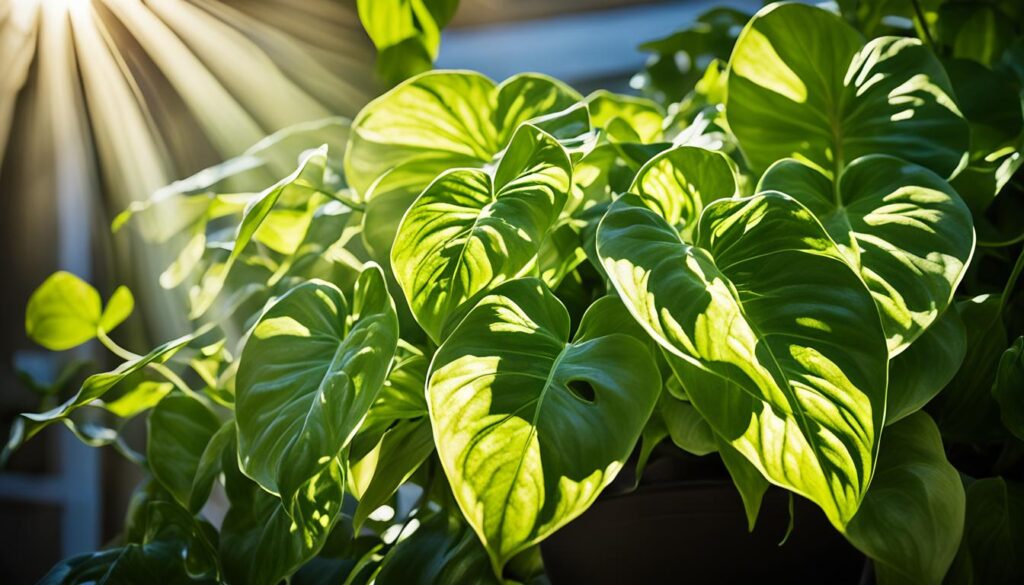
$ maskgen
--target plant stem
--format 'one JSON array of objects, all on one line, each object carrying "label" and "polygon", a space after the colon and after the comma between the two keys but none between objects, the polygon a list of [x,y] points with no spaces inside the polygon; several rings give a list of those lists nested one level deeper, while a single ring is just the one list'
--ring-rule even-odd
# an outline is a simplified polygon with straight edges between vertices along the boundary
[{"label": "plant stem", "polygon": [[1024,250],[1022,250],[1018,257],[1007,282],[1001,294],[999,310],[998,314],[1002,315],[1009,297],[1014,288],[1024,266]]},{"label": "plant stem", "polygon": [[[205,403],[205,399],[190,388],[180,377],[164,364],[160,363],[150,362],[147,367],[158,373],[182,392]],[[138,359],[142,357],[120,346],[101,330],[97,330],[97,337],[104,346],[110,351],[122,359],[129,361]]]},{"label": "plant stem", "polygon": [[97,337],[102,344],[110,351],[119,357],[124,360],[134,360],[139,358],[140,356],[120,346],[114,341],[103,331],[98,329],[97,332]]},{"label": "plant stem", "polygon": [[997,241],[979,241],[977,246],[984,247],[1005,247],[1014,245],[1019,243],[1024,242],[1024,232],[1022,234],[1009,240]]},{"label": "plant stem", "polygon": [[935,44],[933,38],[932,38],[918,0],[911,0],[915,14],[915,19],[919,29],[919,34],[923,35],[924,39],[931,48],[935,50]]}]

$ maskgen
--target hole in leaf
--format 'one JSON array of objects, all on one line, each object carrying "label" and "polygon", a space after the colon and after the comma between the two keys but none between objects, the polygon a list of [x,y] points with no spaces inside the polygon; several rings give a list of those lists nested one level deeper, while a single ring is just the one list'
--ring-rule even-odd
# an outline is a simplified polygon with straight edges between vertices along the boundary
[{"label": "hole in leaf", "polygon": [[570,380],[567,385],[568,389],[578,398],[589,403],[594,403],[596,398],[596,394],[592,385],[588,382],[584,380]]}]

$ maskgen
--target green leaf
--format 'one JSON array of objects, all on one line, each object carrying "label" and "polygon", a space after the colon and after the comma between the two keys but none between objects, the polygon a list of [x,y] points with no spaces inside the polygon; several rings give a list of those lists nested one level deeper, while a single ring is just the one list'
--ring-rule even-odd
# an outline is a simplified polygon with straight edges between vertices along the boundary
[{"label": "green leaf", "polygon": [[959,369],[964,360],[967,350],[966,328],[955,307],[952,306],[903,352],[890,361],[887,397],[886,424],[892,424],[921,409],[947,386]]},{"label": "green leaf", "polygon": [[[677,447],[695,455],[702,456],[717,451],[718,447],[715,435],[708,423],[689,401],[676,398],[671,391],[671,385],[675,377],[673,373],[673,378],[667,384],[671,392],[662,393],[658,408],[670,438]],[[686,392],[680,388],[679,392]]]},{"label": "green leaf", "polygon": [[482,585],[496,585],[500,582],[494,575],[489,563],[486,551],[471,528],[455,514],[447,514],[442,511],[431,515],[424,520],[413,520],[418,526],[412,534],[400,541],[385,558],[374,582],[378,585],[461,585],[467,583]]},{"label": "green leaf", "polygon": [[112,371],[95,374],[86,378],[78,392],[62,404],[48,411],[40,413],[22,413],[13,423],[9,440],[0,457],[0,466],[20,446],[43,429],[56,422],[62,422],[72,430],[76,430],[76,426],[70,417],[78,409],[102,397],[115,386],[152,363],[160,363],[167,360],[176,352],[208,331],[210,327],[204,327],[192,333],[162,344],[143,356],[138,356],[126,361]]},{"label": "green leaf", "polygon": [[133,544],[91,553],[80,554],[62,561],[42,578],[37,585],[126,585],[134,583],[216,584],[217,580],[208,578],[192,578],[187,571],[181,555],[181,549],[179,543],[156,542],[144,545]]},{"label": "green leaf", "polygon": [[378,51],[377,70],[378,76],[388,84],[395,84],[413,75],[430,69],[439,47],[441,30],[453,16],[458,5],[458,0],[359,0],[358,9],[360,20]]},{"label": "green leaf", "polygon": [[879,455],[874,479],[857,514],[847,527],[846,535],[850,542],[875,561],[875,571],[879,585],[903,583],[940,584],[956,555],[964,528],[965,494],[958,472],[946,459],[941,437],[935,424],[926,413],[916,413],[887,428]]},{"label": "green leaf", "polygon": [[717,449],[728,472],[741,496],[748,524],[748,531],[753,532],[763,498],[770,485],[760,471],[746,458],[730,444],[719,436],[715,435],[717,442]]},{"label": "green leaf", "polygon": [[227,583],[231,585],[276,585],[316,555],[324,545],[333,527],[340,517],[344,481],[340,462],[335,458],[296,492],[296,498],[287,511],[279,498],[267,492],[243,475],[235,462],[235,449],[230,449],[225,453],[224,468],[227,493],[230,505],[221,529],[220,554]]},{"label": "green leaf", "polygon": [[950,580],[955,584],[991,584],[1010,585],[1024,581],[1024,488],[1024,484],[999,477],[991,477],[972,482],[967,489],[966,519],[961,549],[950,575],[958,578]]},{"label": "green leaf", "polygon": [[322,192],[324,177],[327,172],[327,149],[326,145],[304,155],[295,171],[259,194],[257,198],[246,207],[234,237],[230,253],[225,263],[216,270],[208,270],[200,283],[193,292],[190,319],[197,319],[206,313],[217,299],[233,267],[273,210],[280,199],[304,200],[314,194]]},{"label": "green leaf", "polygon": [[646,205],[656,211],[672,225],[682,229],[688,239],[704,206],[713,201],[738,195],[734,173],[729,159],[721,153],[691,146],[681,146],[664,151],[647,162],[638,172],[629,190],[644,200]]},{"label": "green leaf", "polygon": [[331,284],[316,279],[298,285],[280,298],[261,315],[242,351],[236,382],[236,409],[240,465],[245,473],[272,494],[279,494],[286,504],[299,495],[298,489],[323,473],[353,436],[380,391],[396,349],[398,333],[397,317],[380,268],[368,263],[356,285],[351,310],[342,292]]},{"label": "green leaf", "polygon": [[[617,292],[638,322],[664,348],[692,403],[717,433],[755,465],[769,480],[819,503],[835,526],[842,529],[856,511],[870,480],[883,422],[887,367],[885,340],[871,295],[810,212],[793,199],[775,192],[749,198],[720,200],[706,206],[697,227],[694,246],[683,242],[673,228],[635,196],[627,195],[613,204],[597,231],[598,253]],[[690,383],[680,362],[726,379],[727,384]]]},{"label": "green leaf", "polygon": [[[524,74],[511,77],[499,85],[477,73],[458,71],[434,71],[409,79],[367,105],[353,121],[351,140],[345,155],[345,176],[351,186],[367,203],[364,225],[367,248],[382,262],[388,259],[398,225],[405,211],[422,191],[440,174],[454,168],[485,168],[504,149],[520,124],[563,111],[582,100],[582,96],[561,82],[539,74]],[[558,139],[573,138],[590,130],[585,107],[576,115],[558,116],[545,122],[543,128]]]},{"label": "green leaf", "polygon": [[[647,348],[633,337],[621,333],[578,337],[568,343],[570,323],[566,308],[536,279],[523,279],[506,282],[480,301],[435,354],[428,380],[427,393],[438,453],[461,510],[489,551],[496,574],[513,555],[540,541],[584,511],[615,476],[631,452],[655,404],[660,388],[660,374]],[[583,317],[584,324],[602,317],[591,311]]]},{"label": "green leaf", "polygon": [[836,177],[845,165],[864,155],[886,153],[924,166],[946,178],[955,174],[965,161],[969,131],[955,103],[948,78],[935,56],[917,38],[881,37],[866,43],[861,35],[838,16],[820,8],[794,3],[776,3],[763,8],[747,25],[737,41],[730,62],[726,109],[727,120],[753,170],[758,174],[778,159],[790,157],[801,159]]},{"label": "green leaf", "polygon": [[1013,21],[995,7],[981,3],[965,3],[961,2],[957,4],[970,6],[970,12],[963,21],[956,24],[957,31],[953,43],[953,56],[957,58],[969,59],[991,67],[1000,57],[1015,37]]},{"label": "green leaf", "polygon": [[128,288],[124,286],[120,286],[114,292],[108,301],[107,305],[104,309],[99,321],[98,329],[106,333],[111,331],[127,319],[134,310],[134,297]]},{"label": "green leaf", "polygon": [[1004,426],[1019,439],[1024,440],[1024,337],[1018,337],[1016,341],[1004,352],[1000,360],[992,393],[999,405]]},{"label": "green leaf", "polygon": [[850,264],[858,270],[875,298],[888,340],[890,355],[897,355],[922,334],[948,306],[973,254],[974,236],[971,212],[950,185],[926,168],[886,155],[873,155],[854,160],[841,175],[837,187],[825,175],[793,159],[780,161],[765,171],[757,191],[776,190],[796,198],[816,215]]},{"label": "green leaf", "polygon": [[[175,393],[167,396],[155,407],[148,420],[147,459],[154,476],[182,507],[193,512],[198,512],[198,508],[192,508],[193,499],[200,500],[199,508],[204,503],[212,482],[199,486],[204,494],[193,494],[193,486],[199,475],[200,463],[205,451],[221,427],[220,420],[210,408],[198,399],[184,394]],[[215,455],[219,462],[219,450]]]},{"label": "green leaf", "polygon": [[358,532],[369,515],[384,505],[434,451],[434,446],[429,418],[424,416],[417,419],[402,420],[386,430],[373,448],[359,459],[350,463],[349,472],[350,485],[354,486],[353,494],[359,501],[353,517],[353,528]]},{"label": "green leaf", "polygon": [[610,139],[617,142],[627,142],[650,143],[662,140],[662,125],[665,115],[663,108],[653,101],[643,98],[612,93],[605,90],[598,90],[586,97],[592,125],[598,128],[603,128]]},{"label": "green leaf", "polygon": [[25,328],[29,338],[50,350],[59,351],[75,347],[95,338],[98,332],[109,332],[126,319],[133,310],[133,299],[129,290],[123,286],[116,289],[105,309],[101,309],[101,300],[97,291],[90,285],[69,272],[60,271],[51,275],[31,295],[26,309]]},{"label": "green leaf", "polygon": [[[1024,146],[1024,116],[1018,82],[1009,74],[993,71],[976,62],[960,59],[950,59],[943,62],[956,94],[957,100],[970,126],[971,146],[968,167],[953,179],[952,184],[968,204],[978,221],[979,236],[987,231],[983,214],[1023,162],[1021,151]],[[997,234],[986,234],[989,239],[1000,239]]]},{"label": "green leaf", "polygon": [[535,269],[542,240],[565,204],[570,187],[571,163],[565,151],[552,136],[531,125],[524,125],[517,131],[493,175],[481,170],[457,169],[443,174],[429,186],[406,213],[399,228],[391,260],[395,275],[418,322],[434,341],[441,341],[448,330],[474,301],[501,282],[522,276]]}]

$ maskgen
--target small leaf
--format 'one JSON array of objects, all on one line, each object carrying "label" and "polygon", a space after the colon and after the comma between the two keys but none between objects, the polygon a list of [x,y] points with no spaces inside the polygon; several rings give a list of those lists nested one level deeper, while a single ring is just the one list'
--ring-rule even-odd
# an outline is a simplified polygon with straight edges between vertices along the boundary
[{"label": "small leaf", "polygon": [[134,297],[128,288],[124,286],[120,286],[114,292],[108,301],[99,321],[98,328],[105,333],[110,332],[128,318],[134,309]]},{"label": "small leaf", "polygon": [[965,495],[958,471],[947,461],[938,428],[926,413],[916,413],[887,428],[880,452],[874,478],[857,514],[847,527],[846,535],[850,542],[874,560],[879,585],[902,583],[941,583],[957,552],[964,526]]},{"label": "small leaf", "polygon": [[25,324],[26,333],[32,340],[48,349],[56,351],[70,349],[94,338],[101,319],[101,305],[100,296],[94,288],[71,273],[61,271],[53,274],[31,295],[26,311]]},{"label": "small leaf", "polygon": [[[605,90],[598,90],[586,97],[592,125],[599,128],[604,128],[613,141],[648,143],[662,140],[662,123],[665,116],[664,110],[656,103],[648,99],[612,93]],[[620,130],[616,131],[617,126]]]},{"label": "small leaf", "polygon": [[[583,512],[612,480],[630,454],[657,400],[661,376],[647,348],[633,337],[619,333],[575,338],[569,343],[569,316],[563,305],[536,279],[521,279],[504,283],[482,299],[436,352],[428,379],[427,394],[438,453],[461,510],[488,549],[497,575],[512,556],[538,542]],[[596,312],[587,312],[582,322],[602,318]]]},{"label": "small leaf", "polygon": [[318,280],[308,281],[290,290],[271,305],[256,323],[240,357],[236,385],[236,407],[239,459],[242,470],[269,492],[280,495],[286,504],[297,496],[299,487],[318,477],[348,443],[379,394],[396,349],[398,332],[397,317],[380,268],[372,263],[367,265],[356,284],[351,310],[343,294],[334,285]]},{"label": "small leaf", "polygon": [[690,146],[681,146],[664,151],[648,161],[638,172],[628,192],[639,196],[647,206],[655,210],[672,225],[682,228],[688,239],[704,206],[716,200],[738,195],[734,173],[729,159],[721,153]]},{"label": "small leaf", "polygon": [[379,441],[371,450],[358,460],[350,463],[349,477],[358,505],[352,519],[354,528],[358,532],[369,515],[386,503],[420,466],[435,451],[429,418],[424,416],[417,419],[402,420],[384,432]]}]

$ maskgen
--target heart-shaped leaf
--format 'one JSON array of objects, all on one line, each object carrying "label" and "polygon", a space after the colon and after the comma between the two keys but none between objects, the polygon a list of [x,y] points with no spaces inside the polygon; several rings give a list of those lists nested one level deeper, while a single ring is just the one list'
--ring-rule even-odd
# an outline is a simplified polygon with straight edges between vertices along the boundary
[{"label": "heart-shaped leaf", "polygon": [[816,215],[851,265],[857,269],[875,298],[886,334],[891,356],[900,353],[946,310],[973,254],[975,240],[970,210],[948,183],[926,168],[886,155],[873,155],[858,159],[845,168],[836,186],[824,174],[793,159],[779,161],[766,171],[758,187],[758,191],[775,190],[788,194],[802,203]]},{"label": "heart-shaped leaf", "polygon": [[445,333],[478,297],[500,283],[526,274],[535,268],[542,241],[567,200],[571,179],[571,163],[565,151],[552,136],[531,125],[523,125],[516,133],[493,175],[482,170],[460,169],[446,172],[430,185],[408,210],[399,228],[391,260],[395,275],[419,324],[436,341],[442,341]]},{"label": "heart-shaped leaf", "polygon": [[586,107],[580,107],[566,115],[544,121],[544,117],[566,110],[582,100],[582,96],[559,81],[538,74],[524,74],[511,77],[499,85],[477,73],[462,71],[434,71],[409,79],[367,105],[355,119],[345,161],[345,177],[356,192],[367,201],[364,238],[371,253],[382,262],[388,259],[399,221],[417,196],[440,174],[453,168],[485,168],[505,148],[520,124],[534,120],[558,139],[573,138],[587,132],[590,126]]},{"label": "heart-shaped leaf", "polygon": [[835,177],[851,161],[865,155],[887,153],[924,166],[946,178],[955,174],[964,162],[969,143],[968,128],[957,107],[947,75],[933,53],[917,39],[901,37],[879,37],[865,44],[864,38],[838,15],[816,7],[795,3],[775,3],[764,8],[749,22],[737,40],[730,62],[726,108],[727,120],[754,172],[760,173],[776,160],[789,157],[803,159]]},{"label": "heart-shaped leaf", "polygon": [[278,299],[258,320],[241,354],[236,383],[236,407],[239,459],[243,471],[268,491],[290,503],[300,487],[320,475],[349,442],[380,391],[396,349],[398,333],[397,317],[379,266],[368,263],[357,281],[351,309],[341,291],[327,282],[312,280],[299,285]]},{"label": "heart-shaped leaf", "polygon": [[965,495],[959,474],[946,458],[938,428],[926,413],[916,413],[887,428],[879,455],[874,478],[857,514],[847,527],[846,537],[858,548],[874,560],[878,585],[890,585],[900,583],[941,583],[957,552],[964,526]]},{"label": "heart-shaped leaf", "polygon": [[735,177],[729,159],[721,153],[693,146],[680,146],[663,152],[650,160],[639,170],[629,190],[644,199],[647,205],[654,209],[672,225],[682,228],[688,239],[704,206],[713,201],[738,195]]},{"label": "heart-shaped leaf", "polygon": [[109,300],[106,309],[102,307],[99,293],[90,285],[73,274],[63,271],[58,271],[50,276],[34,291],[29,300],[25,316],[25,329],[29,338],[50,350],[59,351],[72,348],[93,339],[100,333],[106,333],[112,330],[130,315],[134,307],[134,300],[130,290],[123,286],[116,289]]},{"label": "heart-shaped leaf", "polygon": [[[505,283],[480,300],[436,353],[429,373],[427,393],[438,453],[461,510],[488,549],[497,575],[510,557],[541,540],[583,512],[616,475],[633,448],[657,400],[661,382],[657,367],[646,346],[631,336],[619,333],[569,340],[570,318],[564,306],[536,279],[522,279]],[[584,316],[583,323],[602,318],[592,311]]]},{"label": "heart-shaped leaf", "polygon": [[[628,194],[614,203],[598,228],[598,253],[613,285],[634,317],[666,351],[692,402],[716,432],[755,465],[771,481],[818,502],[835,526],[842,528],[854,514],[870,482],[884,416],[887,363],[885,339],[871,295],[810,212],[793,199],[775,192],[749,198],[720,200],[706,206],[697,226],[694,246],[683,242],[675,230],[639,198]],[[679,361],[722,377],[729,384],[688,384],[686,373],[677,367]]]}]

